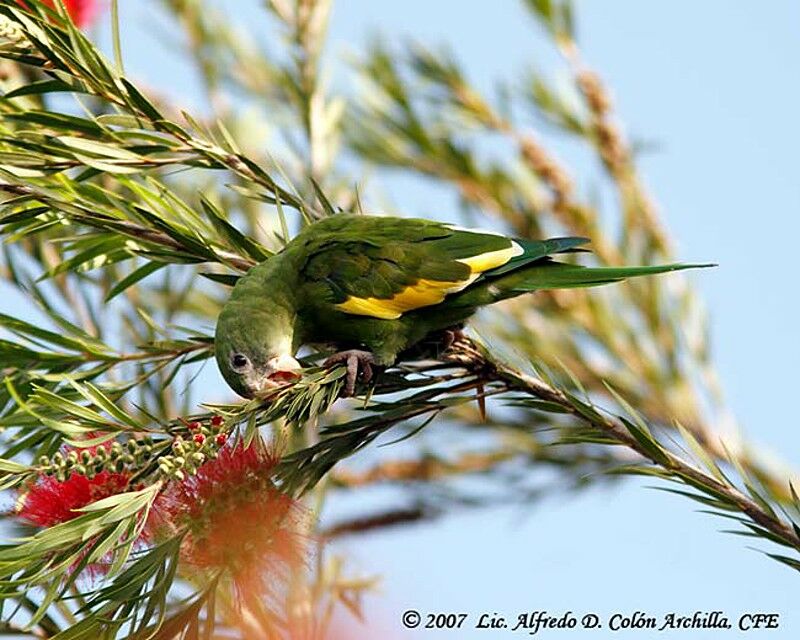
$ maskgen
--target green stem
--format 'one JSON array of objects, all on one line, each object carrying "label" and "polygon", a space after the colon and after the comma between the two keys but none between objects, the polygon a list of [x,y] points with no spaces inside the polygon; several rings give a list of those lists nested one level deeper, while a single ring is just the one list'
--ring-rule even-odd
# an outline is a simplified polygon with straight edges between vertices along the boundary
[{"label": "green stem", "polygon": [[118,0],[112,0],[111,7],[112,36],[115,62],[119,76],[125,76],[123,61],[119,23]]}]

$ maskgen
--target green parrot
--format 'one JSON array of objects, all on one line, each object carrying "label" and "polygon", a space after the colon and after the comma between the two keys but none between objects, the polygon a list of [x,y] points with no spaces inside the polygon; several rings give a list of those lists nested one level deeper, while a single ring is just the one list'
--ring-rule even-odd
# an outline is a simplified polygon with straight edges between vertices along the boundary
[{"label": "green parrot", "polygon": [[709,265],[677,265],[591,268],[552,260],[551,255],[580,251],[587,238],[567,237],[538,241],[510,238],[490,232],[468,230],[444,223],[422,219],[337,214],[305,227],[281,252],[259,264],[238,280],[218,319],[215,338],[216,359],[223,377],[236,392],[245,397],[261,396],[295,378],[300,367],[294,355],[305,344],[332,344],[340,351],[326,361],[326,366],[343,362],[347,364],[346,395],[353,395],[358,376],[367,384],[373,376],[373,366],[390,366],[402,354],[432,335],[450,335],[482,306],[537,290],[597,286],[629,278]]}]

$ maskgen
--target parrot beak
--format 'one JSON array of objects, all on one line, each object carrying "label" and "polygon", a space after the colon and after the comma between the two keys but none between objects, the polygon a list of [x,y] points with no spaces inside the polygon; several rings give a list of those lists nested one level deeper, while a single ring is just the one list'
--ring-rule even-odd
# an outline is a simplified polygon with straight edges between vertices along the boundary
[{"label": "parrot beak", "polygon": [[288,355],[282,355],[268,360],[265,369],[265,374],[261,381],[261,392],[268,392],[292,382],[300,378],[301,365],[296,359]]}]

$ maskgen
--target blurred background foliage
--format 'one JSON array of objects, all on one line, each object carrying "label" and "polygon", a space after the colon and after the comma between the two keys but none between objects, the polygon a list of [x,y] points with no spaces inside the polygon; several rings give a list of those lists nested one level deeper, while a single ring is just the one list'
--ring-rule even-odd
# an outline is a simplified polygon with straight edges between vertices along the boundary
[{"label": "blurred background foliage", "polygon": [[[279,623],[264,611],[244,613],[230,593],[179,570],[176,583],[158,578],[178,552],[167,545],[142,554],[130,542],[144,504],[153,504],[153,488],[176,477],[157,475],[155,457],[135,468],[148,487],[131,493],[123,513],[99,510],[101,523],[82,515],[81,528],[4,551],[4,596],[16,602],[8,627],[27,625],[43,637],[91,637],[110,616],[113,632],[134,637],[215,636],[214,619],[237,637],[320,636],[336,604],[360,614],[360,598],[374,581],[348,576],[345,559],[325,554],[324,541],[441,515],[450,509],[522,502],[639,472],[680,481],[686,494],[745,525],[742,531],[792,549],[776,559],[798,568],[797,499],[785,470],[765,460],[739,436],[721,440],[715,427],[727,412],[711,358],[703,305],[683,275],[643,279],[597,290],[554,291],[516,299],[481,314],[470,340],[448,362],[405,363],[384,377],[366,400],[335,403],[341,378],[319,371],[269,406],[235,403],[209,365],[214,322],[236,276],[273,254],[304,224],[339,211],[403,215],[403,198],[388,198],[381,182],[390,174],[426,179],[460,202],[460,223],[532,238],[563,234],[588,236],[598,264],[648,264],[675,260],[673,242],[637,166],[639,149],[625,134],[604,79],[581,54],[568,1],[526,0],[532,33],[544,34],[560,57],[557,68],[498,79],[494,92],[479,91],[458,59],[436,43],[373,38],[349,61],[325,57],[328,0],[272,0],[263,3],[263,23],[242,25],[225,4],[204,0],[162,0],[180,31],[170,36],[202,78],[206,101],[204,113],[188,114],[179,97],[148,89],[148,78],[125,75],[124,24],[116,24],[113,51],[105,59],[77,27],[36,1],[25,15],[13,0],[0,3],[0,172],[3,279],[30,300],[36,321],[6,308],[0,316],[0,365],[6,382],[0,390],[4,487],[21,487],[64,447],[103,431],[122,441],[148,433],[162,459],[177,436],[188,436],[186,421],[224,415],[226,428],[251,441],[260,426],[282,450],[275,480],[290,494],[303,497],[312,515],[301,526],[319,545],[314,562],[293,579]],[[76,548],[110,523],[128,532],[106,586],[86,595],[70,580]],[[316,517],[330,496],[352,498],[383,484],[398,487],[396,504],[319,529]],[[555,134],[571,139],[576,158],[556,156],[546,141]],[[195,392],[197,376],[212,376],[220,392],[210,399]],[[593,184],[576,170],[589,157],[600,172],[602,185]],[[33,571],[28,563],[44,549],[59,561]],[[418,447],[411,437],[435,417],[437,428]],[[129,594],[112,588],[130,580],[129,566],[143,578]],[[331,85],[326,70],[340,64],[349,82]],[[366,447],[376,439],[406,438],[400,446]],[[485,392],[486,414],[472,397]]]}]

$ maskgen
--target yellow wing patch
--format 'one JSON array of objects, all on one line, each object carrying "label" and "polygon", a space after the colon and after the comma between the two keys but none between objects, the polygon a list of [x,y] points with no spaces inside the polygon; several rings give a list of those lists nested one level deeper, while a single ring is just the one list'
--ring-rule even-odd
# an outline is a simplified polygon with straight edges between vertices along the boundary
[{"label": "yellow wing patch", "polygon": [[398,319],[404,312],[441,303],[448,294],[463,290],[485,271],[504,265],[514,257],[523,253],[524,249],[518,244],[512,241],[511,246],[505,249],[489,252],[457,260],[470,268],[471,274],[466,280],[454,282],[423,279],[397,293],[393,297],[384,299],[374,298],[362,298],[350,296],[345,302],[335,305],[337,309],[346,313],[373,317],[381,319]]},{"label": "yellow wing patch", "polygon": [[422,279],[399,292],[389,299],[349,297],[346,301],[334,306],[341,311],[355,315],[362,315],[385,319],[397,319],[405,312],[419,308],[434,305],[443,301],[447,294],[462,290],[477,278],[479,274],[475,274],[466,280],[457,282],[444,282]]}]

